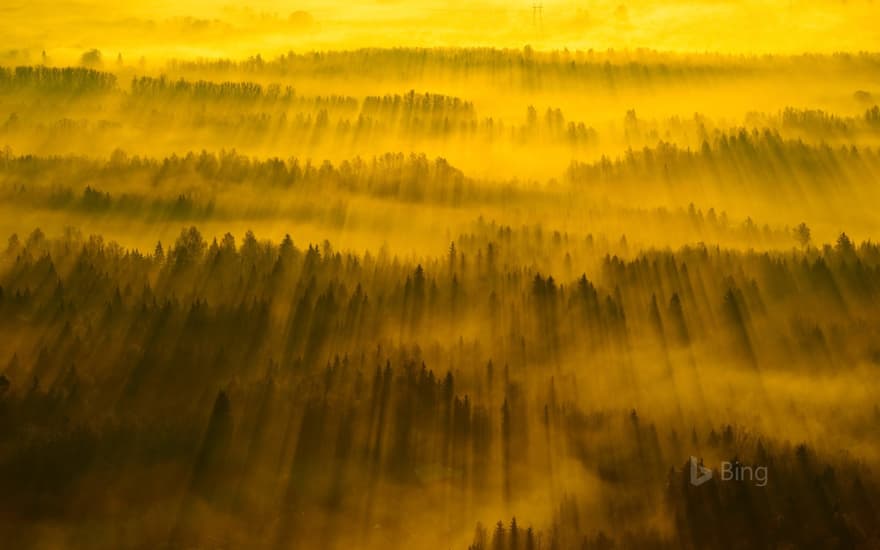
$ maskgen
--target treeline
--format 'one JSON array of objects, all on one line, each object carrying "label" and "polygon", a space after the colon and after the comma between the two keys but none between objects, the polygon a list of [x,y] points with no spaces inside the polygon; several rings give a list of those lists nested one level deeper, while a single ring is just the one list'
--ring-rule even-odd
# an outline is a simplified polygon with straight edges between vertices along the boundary
[{"label": "treeline", "polygon": [[22,66],[14,68],[0,67],[0,93],[41,91],[39,92],[75,94],[113,91],[116,87],[116,76],[110,73],[83,68],[66,67],[62,68],[39,66]]},{"label": "treeline", "polygon": [[745,56],[714,54],[699,55],[658,53],[648,50],[626,51],[574,51],[562,50],[539,52],[527,46],[521,49],[469,48],[395,48],[387,49],[369,48],[354,50],[296,53],[292,51],[269,61],[258,55],[242,61],[226,59],[192,61],[176,60],[169,62],[168,70],[172,72],[217,74],[230,73],[268,74],[287,78],[306,77],[318,73],[330,78],[345,75],[375,78],[409,80],[429,77],[468,78],[481,74],[500,84],[537,89],[564,84],[585,88],[598,85],[605,87],[665,85],[688,82],[709,82],[796,72],[812,74],[818,71],[832,73],[843,71],[868,75],[880,65],[880,57],[870,53],[851,54],[776,56]]},{"label": "treeline", "polygon": [[[292,112],[282,108],[264,109],[234,113],[186,109],[183,103],[166,104],[163,109],[141,109],[120,115],[116,120],[99,120],[62,118],[49,122],[34,122],[31,116],[12,113],[0,126],[7,139],[39,139],[45,144],[56,143],[63,151],[71,141],[100,142],[127,140],[134,146],[132,135],[149,139],[154,136],[144,134],[143,128],[156,126],[171,128],[183,135],[189,135],[218,147],[235,145],[244,148],[262,144],[278,150],[280,144],[317,150],[323,148],[367,148],[378,143],[388,144],[385,148],[395,148],[401,138],[425,140],[430,143],[482,146],[495,143],[508,143],[519,146],[535,144],[586,149],[599,145],[598,131],[582,122],[567,121],[559,110],[546,109],[553,115],[521,123],[485,118],[480,119],[450,111],[375,109],[359,111],[348,103],[325,102],[322,98],[297,98]],[[213,138],[219,133],[229,134],[225,141]]]},{"label": "treeline", "polygon": [[[512,247],[509,229],[499,227],[497,237],[483,246],[463,238],[443,256],[413,260],[336,252],[329,243],[300,250],[289,238],[279,244],[260,242],[249,232],[239,248],[231,234],[208,243],[196,228],[189,228],[167,249],[160,244],[149,255],[75,235],[53,242],[37,230],[24,241],[13,235],[3,256],[1,315],[19,324],[19,331],[49,323],[83,345],[98,326],[110,332],[133,323],[150,325],[150,319],[199,317],[189,352],[209,343],[215,328],[239,326],[260,327],[252,336],[256,363],[278,362],[284,367],[321,365],[334,354],[357,353],[384,341],[394,345],[418,341],[427,331],[441,347],[456,347],[459,336],[485,339],[496,360],[533,368],[563,360],[572,351],[583,353],[601,369],[618,369],[619,355],[633,345],[664,358],[666,350],[689,349],[699,357],[704,347],[727,350],[732,363],[779,368],[778,353],[807,364],[821,356],[825,365],[862,365],[877,360],[870,328],[880,296],[880,247],[871,243],[856,244],[843,234],[834,246],[789,253],[745,253],[701,247],[643,253],[630,260],[606,256],[595,275],[555,276],[535,271],[504,250]],[[551,246],[571,259],[576,245],[561,240]],[[40,354],[38,349],[11,350],[22,360],[34,361]],[[48,354],[52,361],[71,361],[77,354]],[[188,330],[184,324],[168,334],[178,338]],[[125,337],[137,342],[146,335],[137,331]],[[575,256],[580,263],[586,255],[582,250]],[[134,349],[151,348],[141,341]],[[16,388],[27,382],[17,378]]]},{"label": "treeline", "polygon": [[152,196],[140,193],[125,192],[114,194],[87,186],[80,193],[69,187],[56,186],[49,188],[13,188],[0,191],[0,195],[5,203],[37,209],[61,210],[70,212],[94,215],[113,214],[124,216],[139,216],[149,220],[166,219],[189,220],[206,219],[215,215],[215,200],[210,197],[202,198],[191,193],[180,194],[168,197]]},{"label": "treeline", "polygon": [[378,115],[389,113],[393,116],[410,116],[414,114],[421,113],[427,116],[452,116],[456,118],[474,118],[474,107],[471,102],[462,100],[460,98],[428,93],[417,94],[412,90],[404,95],[366,96],[361,114]]},{"label": "treeline", "polygon": [[[540,120],[534,107],[529,108],[526,121],[520,124],[478,116],[472,102],[457,97],[411,91],[402,95],[366,96],[362,102],[351,96],[299,96],[292,87],[273,84],[266,86],[247,81],[231,82],[192,81],[184,79],[172,80],[163,75],[157,78],[144,76],[133,78],[129,92],[110,87],[123,99],[114,121],[104,120],[72,119],[80,113],[74,111],[56,122],[34,124],[13,112],[0,128],[11,135],[33,133],[65,140],[78,139],[91,141],[105,138],[104,132],[130,131],[134,127],[166,127],[170,125],[191,132],[210,130],[244,133],[245,142],[272,140],[299,141],[306,146],[314,146],[324,139],[349,144],[392,139],[399,136],[450,139],[500,139],[531,142],[539,140],[582,147],[598,143],[598,132],[583,122],[566,120],[561,110],[547,108]],[[233,102],[239,110],[217,110],[217,103]],[[199,102],[200,108],[192,110],[192,102]]]},{"label": "treeline", "polygon": [[276,84],[262,85],[257,83],[244,81],[234,82],[215,82],[202,80],[194,81],[184,79],[172,80],[163,75],[157,78],[144,76],[133,78],[130,89],[131,94],[135,99],[197,100],[251,102],[260,101],[272,103],[279,103],[283,106],[318,109],[329,109],[347,111],[356,111],[358,107],[358,100],[350,96],[339,96],[335,95],[310,97],[297,95],[293,87]]},{"label": "treeline", "polygon": [[880,107],[876,105],[868,109],[860,116],[841,116],[821,110],[811,109],[796,109],[789,106],[776,116],[770,116],[754,113],[747,116],[747,120],[757,127],[778,128],[782,131],[800,131],[818,138],[832,139],[845,137],[849,138],[858,137],[858,133],[880,131]]},{"label": "treeline", "polygon": [[355,158],[335,165],[328,161],[317,164],[309,160],[272,158],[263,160],[249,157],[232,151],[191,153],[181,156],[174,155],[161,159],[128,155],[118,150],[108,161],[78,157],[45,157],[0,155],[0,177],[14,195],[35,187],[33,175],[38,174],[58,199],[71,198],[72,189],[82,189],[84,184],[99,190],[124,188],[127,182],[137,185],[148,183],[156,188],[174,191],[176,186],[208,190],[232,186],[256,190],[269,188],[314,190],[322,195],[330,195],[335,191],[412,201],[456,202],[511,192],[506,186],[481,185],[441,158],[430,160],[423,154],[390,153],[368,159]]},{"label": "treeline", "polygon": [[638,150],[629,149],[618,159],[603,158],[591,163],[573,162],[567,170],[567,179],[575,184],[594,185],[613,185],[624,184],[640,186],[665,182],[674,186],[708,182],[720,186],[761,195],[774,194],[785,191],[801,195],[807,192],[822,194],[835,186],[839,192],[854,186],[869,186],[880,172],[880,153],[873,147],[813,145],[797,140],[783,139],[777,131],[768,129],[763,131],[742,129],[736,132],[716,132],[714,136],[707,136],[698,150],[683,148],[675,144],[662,142],[655,147]]},{"label": "treeline", "polygon": [[[819,110],[787,108],[776,114],[748,113],[744,118],[745,129],[730,129],[700,114],[685,120],[676,117],[660,121],[640,120],[632,109],[624,117],[622,132],[616,126],[600,131],[585,122],[567,118],[560,108],[528,106],[522,121],[478,115],[472,102],[466,99],[425,92],[366,97],[362,100],[350,95],[306,96],[297,94],[291,86],[243,81],[218,82],[161,77],[134,77],[129,91],[118,90],[113,74],[80,69],[51,69],[44,67],[18,67],[23,76],[9,79],[7,83],[41,81],[32,75],[54,74],[42,88],[21,88],[53,92],[68,86],[77,94],[89,89],[103,93],[111,90],[122,100],[118,107],[109,108],[113,116],[103,119],[108,108],[101,106],[102,119],[81,118],[89,110],[61,105],[56,121],[45,120],[53,111],[41,109],[38,115],[27,110],[27,103],[39,100],[38,96],[25,99],[20,112],[12,112],[0,127],[9,139],[37,139],[60,148],[72,141],[90,142],[130,138],[147,127],[167,127],[201,136],[222,134],[240,146],[285,143],[291,146],[314,148],[323,146],[350,147],[414,137],[479,146],[503,140],[520,147],[538,144],[587,150],[619,142],[636,147],[670,142],[681,148],[706,142],[711,144],[738,133],[770,133],[782,141],[806,140],[812,146],[821,147],[827,142],[859,145],[865,139],[869,145],[880,127],[880,109],[874,105],[859,116],[843,116]],[[103,86],[69,83],[76,74],[80,80],[92,78],[107,82]],[[237,106],[232,111],[221,106],[230,102]],[[153,134],[142,136],[144,140],[156,139]],[[200,109],[192,109],[192,102],[199,102]]]},{"label": "treeline", "polygon": [[[723,135],[746,131],[750,133],[771,131],[784,140],[803,140],[813,145],[828,143],[836,144],[875,145],[872,140],[880,129],[880,108],[876,105],[865,110],[863,114],[854,116],[837,114],[818,109],[802,109],[789,106],[776,113],[758,112],[746,113],[739,128],[732,128],[723,121],[698,113],[690,117],[677,116],[656,120],[639,117],[634,109],[628,110],[624,116],[622,128],[624,141],[633,147],[653,146],[660,142],[674,143],[680,147],[694,146],[698,148],[703,142]],[[607,140],[615,138],[615,132],[602,136]]]},{"label": "treeline", "polygon": [[201,100],[210,99],[248,100],[261,99],[289,99],[294,96],[293,88],[288,86],[283,89],[278,85],[271,85],[265,89],[262,85],[250,82],[212,82],[201,80],[193,82],[182,79],[170,81],[164,76],[157,78],[147,77],[133,78],[131,84],[131,93],[135,96],[151,96],[182,97]]},{"label": "treeline", "polygon": [[[357,196],[418,205],[501,206],[529,201],[534,207],[551,209],[582,201],[565,188],[558,189],[512,181],[487,181],[470,178],[442,159],[431,160],[423,155],[388,154],[370,159],[357,158],[335,164],[298,159],[256,159],[231,151],[191,153],[162,159],[129,155],[118,149],[110,158],[16,156],[9,151],[0,154],[0,199],[4,204],[36,210],[50,210],[80,214],[133,217],[148,220],[177,220],[195,222],[224,219],[278,219],[314,222],[335,226],[345,223],[356,224],[361,211],[349,204]],[[787,247],[799,243],[790,227],[730,218],[726,212],[711,208],[618,208],[611,212],[585,202],[580,213],[591,220],[590,235],[569,250],[574,263],[584,255],[629,254],[637,249],[637,241],[627,244],[619,224],[636,224],[700,240]],[[512,262],[526,262],[529,255],[541,265],[562,266],[563,255],[547,242],[562,243],[563,235],[550,226],[530,225],[538,220],[524,220],[511,231],[505,254],[517,253]],[[497,237],[498,224],[480,219],[463,239],[485,245]],[[247,213],[241,213],[242,191],[248,198]],[[296,201],[288,201],[296,193]]]}]

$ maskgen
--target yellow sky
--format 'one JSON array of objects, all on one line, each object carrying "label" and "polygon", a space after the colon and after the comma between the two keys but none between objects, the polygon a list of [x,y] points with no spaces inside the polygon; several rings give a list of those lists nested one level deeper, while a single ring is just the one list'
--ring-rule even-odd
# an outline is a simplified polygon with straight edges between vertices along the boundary
[{"label": "yellow sky", "polygon": [[539,49],[648,48],[660,50],[777,53],[877,50],[880,40],[880,10],[874,0],[811,0],[666,2],[601,0],[593,2],[564,0],[500,2],[482,0],[466,2],[460,0],[408,2],[385,0],[353,4],[334,0],[290,2],[267,0],[237,4],[223,1],[141,1],[120,6],[116,1],[31,1],[13,0],[0,7],[0,63],[39,62],[43,49],[56,63],[77,58],[83,49],[98,48],[112,56],[159,58],[174,57],[272,55],[290,50],[333,49],[372,46],[474,46],[521,47],[528,43]]}]

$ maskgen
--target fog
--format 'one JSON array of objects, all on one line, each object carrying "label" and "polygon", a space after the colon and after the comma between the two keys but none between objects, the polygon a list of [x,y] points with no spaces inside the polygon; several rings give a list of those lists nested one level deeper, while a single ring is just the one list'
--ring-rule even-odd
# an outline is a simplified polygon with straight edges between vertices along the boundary
[{"label": "fog", "polygon": [[[0,9],[0,460],[0,536],[14,548],[454,548],[474,550],[785,547],[872,548],[878,546],[880,382],[880,218],[880,63],[877,6],[869,1],[823,2],[547,3],[252,3],[246,7],[207,2],[93,3],[8,3]],[[724,464],[766,470],[766,484],[722,479]],[[697,461],[715,477],[696,483]]]}]

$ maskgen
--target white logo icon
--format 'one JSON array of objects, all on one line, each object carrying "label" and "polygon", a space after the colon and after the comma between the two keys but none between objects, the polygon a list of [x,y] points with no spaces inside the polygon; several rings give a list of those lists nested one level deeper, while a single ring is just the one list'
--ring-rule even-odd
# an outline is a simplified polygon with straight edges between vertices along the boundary
[{"label": "white logo icon", "polygon": [[710,468],[704,467],[702,461],[693,456],[690,456],[689,462],[690,466],[690,483],[695,486],[699,486],[711,480],[713,476],[713,472]]}]

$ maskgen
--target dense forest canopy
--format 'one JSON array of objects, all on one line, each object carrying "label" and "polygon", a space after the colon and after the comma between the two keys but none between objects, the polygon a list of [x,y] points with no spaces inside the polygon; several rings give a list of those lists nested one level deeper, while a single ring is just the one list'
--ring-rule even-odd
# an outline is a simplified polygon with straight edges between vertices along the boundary
[{"label": "dense forest canopy", "polygon": [[268,0],[242,7],[211,2],[38,2],[3,5],[0,20],[0,541],[13,549],[240,548],[546,550],[797,548],[880,549],[880,406],[880,105],[880,12],[872,0],[632,2],[381,2],[353,4],[306,0],[295,6]]}]

